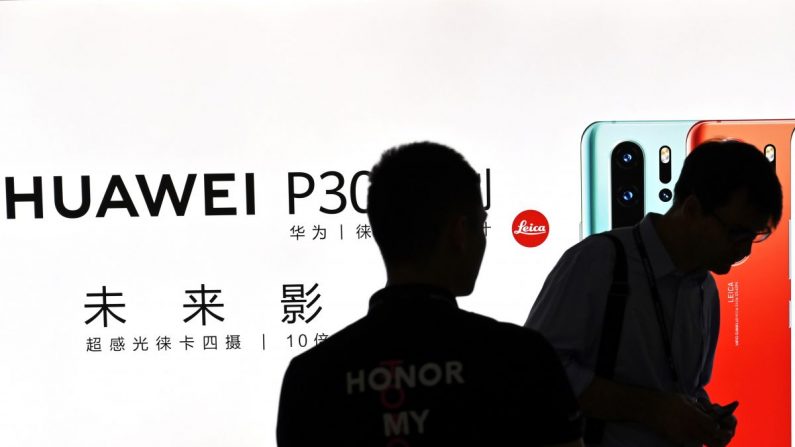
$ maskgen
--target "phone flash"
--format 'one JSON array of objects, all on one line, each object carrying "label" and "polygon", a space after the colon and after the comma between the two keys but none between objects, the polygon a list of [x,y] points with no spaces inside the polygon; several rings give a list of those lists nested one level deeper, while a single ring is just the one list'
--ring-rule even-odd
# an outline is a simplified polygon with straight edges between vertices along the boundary
[{"label": "phone flash", "polygon": [[775,148],[776,147],[771,144],[769,144],[765,146],[764,151],[766,157],[770,162],[774,162],[775,160]]},{"label": "phone flash", "polygon": [[670,162],[671,152],[670,148],[667,146],[662,146],[660,150],[660,160],[662,164],[667,164]]}]

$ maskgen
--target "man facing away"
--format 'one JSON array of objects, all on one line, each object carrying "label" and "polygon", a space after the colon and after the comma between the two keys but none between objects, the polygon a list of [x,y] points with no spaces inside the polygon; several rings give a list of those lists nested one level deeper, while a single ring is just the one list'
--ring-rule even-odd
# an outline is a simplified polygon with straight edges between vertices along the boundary
[{"label": "man facing away", "polygon": [[[577,405],[557,356],[551,346],[536,332],[458,309],[455,297],[469,295],[474,287],[487,241],[482,228],[486,217],[477,174],[460,154],[445,146],[426,142],[400,146],[386,151],[371,171],[368,195],[368,217],[386,267],[387,285],[370,298],[367,315],[291,361],[283,380],[276,437],[280,446],[422,446],[475,445],[582,446],[580,420]],[[304,425],[311,416],[311,426]]]},{"label": "man facing away", "polygon": [[[709,271],[724,275],[737,262],[750,254],[752,243],[763,241],[780,221],[782,210],[782,186],[765,157],[754,146],[736,141],[709,141],[696,148],[686,159],[677,184],[672,208],[664,215],[649,213],[637,226],[609,231],[621,244],[615,247],[605,235],[592,235],[568,250],[550,273],[528,317],[526,326],[543,333],[557,350],[587,420],[585,443],[604,446],[724,446],[732,439],[737,421],[731,414],[736,403],[724,407],[710,402],[704,388],[710,378],[718,334],[720,297]],[[624,247],[626,265],[625,302],[614,366],[607,374],[596,372],[600,351],[609,291],[616,271],[617,247]],[[596,439],[591,438],[592,427],[604,424]]]}]

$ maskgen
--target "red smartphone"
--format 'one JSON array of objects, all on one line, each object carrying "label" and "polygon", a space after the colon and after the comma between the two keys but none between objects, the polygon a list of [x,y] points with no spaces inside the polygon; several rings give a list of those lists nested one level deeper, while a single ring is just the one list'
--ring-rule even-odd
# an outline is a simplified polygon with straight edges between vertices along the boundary
[{"label": "red smartphone", "polygon": [[739,120],[735,121],[700,121],[690,129],[687,141],[688,153],[701,143],[712,139],[736,139],[752,144],[763,151],[775,169],[783,189],[783,213],[778,227],[767,240],[753,246],[751,256],[734,266],[727,275],[714,275],[719,290],[721,314],[720,333],[711,380],[707,390],[713,403],[725,403],[737,400],[740,404],[735,413],[738,420],[737,432],[731,445],[735,447],[768,446],[791,447],[790,309],[789,246],[790,202],[790,166],[795,120]]}]

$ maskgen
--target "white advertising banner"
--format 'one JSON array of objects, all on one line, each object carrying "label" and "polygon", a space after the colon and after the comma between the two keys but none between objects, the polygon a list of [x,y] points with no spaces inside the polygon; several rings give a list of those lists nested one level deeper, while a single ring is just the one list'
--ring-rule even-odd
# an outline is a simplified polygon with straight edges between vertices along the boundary
[{"label": "white advertising banner", "polygon": [[[545,278],[561,254],[580,239],[580,138],[587,125],[598,120],[757,119],[795,117],[795,3],[788,1],[633,2],[413,1],[391,2],[341,1],[92,1],[0,3],[0,237],[3,297],[0,323],[0,444],[8,446],[274,446],[280,384],[289,360],[365,314],[370,295],[385,284],[385,275],[366,215],[367,172],[389,146],[432,140],[460,150],[480,174],[488,212],[486,253],[475,293],[458,301],[463,308],[522,325]],[[540,212],[547,221],[547,238],[539,245],[515,239],[515,218],[528,209]],[[307,429],[323,415],[306,414]]]}]

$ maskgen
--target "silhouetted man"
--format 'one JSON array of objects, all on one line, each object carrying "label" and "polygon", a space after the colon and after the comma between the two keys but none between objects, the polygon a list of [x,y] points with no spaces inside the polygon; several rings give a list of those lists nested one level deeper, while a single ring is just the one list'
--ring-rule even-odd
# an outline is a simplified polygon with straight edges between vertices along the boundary
[{"label": "silhouetted man", "polygon": [[387,274],[387,286],[371,297],[367,315],[293,360],[285,375],[280,404],[277,437],[280,446],[440,446],[473,445],[581,446],[580,414],[555,351],[538,333],[458,309],[455,297],[469,295],[474,288],[486,243],[483,227],[486,217],[479,186],[479,177],[461,155],[449,148],[428,142],[404,145],[387,151],[371,171],[368,195],[368,214],[375,240],[383,256]]},{"label": "silhouetted man", "polygon": [[[709,271],[722,275],[751,252],[752,243],[763,241],[778,223],[782,212],[782,193],[780,183],[766,158],[753,146],[736,141],[710,141],[696,148],[686,159],[675,189],[674,205],[665,215],[649,214],[636,226],[607,232],[617,240],[615,246],[606,235],[592,235],[568,250],[550,273],[525,325],[543,333],[557,350],[588,421],[585,440],[588,445],[615,446],[724,446],[732,439],[737,421],[731,414],[736,404],[724,407],[710,403],[704,388],[710,379],[720,320],[718,292]],[[620,328],[614,350],[614,365],[604,373],[607,348],[610,330],[603,332],[607,326]],[[608,294],[625,298],[622,318],[613,318],[615,306],[608,312]],[[613,284],[613,277],[623,270],[626,282]],[[592,442],[594,433],[601,438],[601,443]],[[626,256],[616,256],[622,248]]]}]

